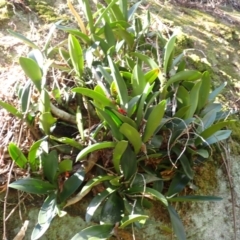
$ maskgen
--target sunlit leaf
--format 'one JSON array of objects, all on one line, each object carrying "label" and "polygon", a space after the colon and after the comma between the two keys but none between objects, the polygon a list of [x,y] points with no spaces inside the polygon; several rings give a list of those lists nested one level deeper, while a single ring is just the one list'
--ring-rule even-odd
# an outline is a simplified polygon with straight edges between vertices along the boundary
[{"label": "sunlit leaf", "polygon": [[0,101],[0,106],[5,109],[10,113],[19,118],[22,118],[22,113],[19,112],[18,109],[17,109],[13,106],[12,105],[2,101]]},{"label": "sunlit leaf", "polygon": [[143,1],[139,1],[137,2],[133,5],[131,7],[128,11],[128,22],[130,22],[132,20],[135,13],[138,8],[142,2]]},{"label": "sunlit leaf", "polygon": [[81,150],[85,147],[82,145],[77,141],[76,141],[73,139],[65,137],[60,137],[62,138],[55,137],[51,135],[50,134],[50,139],[52,139],[58,142],[65,144],[67,144],[71,146],[80,150]]},{"label": "sunlit leaf", "polygon": [[144,90],[146,83],[143,72],[142,71],[138,64],[134,66],[131,82],[133,89],[132,96],[141,95]]},{"label": "sunlit leaf", "polygon": [[31,93],[31,80],[28,80],[24,86],[21,93],[21,104],[22,112],[25,113],[25,112],[30,109],[28,109],[30,105]]},{"label": "sunlit leaf", "polygon": [[39,118],[40,127],[41,127],[45,134],[49,135],[51,132],[51,128],[53,127],[57,120],[58,119],[54,118],[50,112],[45,112],[41,114]]},{"label": "sunlit leaf", "polygon": [[135,214],[131,214],[131,215],[123,217],[122,222],[121,220],[121,224],[119,228],[124,228],[130,224],[134,223],[135,222],[140,222],[144,224],[149,217],[150,216],[145,215]]},{"label": "sunlit leaf", "polygon": [[228,138],[229,138],[230,134],[231,136],[232,131],[230,130],[221,130],[219,131],[218,131],[211,136],[211,137],[206,139],[206,142],[210,145],[217,142],[222,141]]},{"label": "sunlit leaf", "polygon": [[142,141],[140,135],[138,131],[130,125],[126,123],[123,123],[119,130],[129,141],[133,146],[136,154],[140,151],[142,145]]},{"label": "sunlit leaf", "polygon": [[13,161],[21,168],[25,168],[27,163],[27,159],[23,153],[20,149],[16,144],[11,142],[12,143],[9,143],[8,147],[8,151]]},{"label": "sunlit leaf", "polygon": [[227,82],[225,82],[211,92],[208,98],[209,101],[215,101],[213,100],[217,97],[216,96],[220,94],[227,84]]},{"label": "sunlit leaf", "polygon": [[153,58],[148,57],[150,56],[144,55],[138,52],[135,52],[130,54],[138,58],[144,62],[153,69],[159,68],[158,64],[153,60]]},{"label": "sunlit leaf", "polygon": [[73,161],[69,159],[64,159],[66,160],[61,161],[58,166],[58,175],[65,172],[69,172],[73,170],[72,169]]},{"label": "sunlit leaf", "polygon": [[166,101],[167,100],[162,100],[160,103],[153,108],[147,120],[146,126],[143,135],[142,140],[144,143],[148,141],[153,135],[157,128],[160,124],[163,117],[165,111]]},{"label": "sunlit leaf", "polygon": [[9,187],[29,193],[36,194],[46,194],[50,193],[55,190],[56,190],[56,186],[53,185],[45,181],[43,181],[39,179],[28,178],[24,178],[16,181],[10,184],[9,183]]},{"label": "sunlit leaf", "polygon": [[117,145],[116,144],[115,142],[109,142],[105,141],[107,142],[94,143],[96,144],[90,145],[82,150],[77,156],[76,159],[76,161],[78,161],[85,157],[86,156],[90,153],[94,151],[101,150],[107,148],[113,148]]},{"label": "sunlit leaf", "polygon": [[156,80],[159,74],[160,70],[159,68],[155,68],[151,70],[144,75],[145,81],[151,84]]},{"label": "sunlit leaf", "polygon": [[40,68],[37,63],[33,60],[29,58],[24,57],[20,57],[19,60],[19,62],[26,75],[32,80],[35,86],[38,90],[39,91],[41,91],[41,84],[42,76],[42,72]]}]

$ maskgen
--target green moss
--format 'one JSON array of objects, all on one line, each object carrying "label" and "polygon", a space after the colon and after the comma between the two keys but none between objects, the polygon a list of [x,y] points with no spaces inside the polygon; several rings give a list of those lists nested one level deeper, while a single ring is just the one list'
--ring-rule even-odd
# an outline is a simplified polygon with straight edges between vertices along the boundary
[{"label": "green moss", "polygon": [[59,15],[56,11],[56,10],[52,5],[51,7],[52,3],[51,1],[44,1],[28,0],[28,4],[30,8],[38,14],[40,19],[48,23],[52,22],[56,22],[60,20],[69,20],[70,18],[66,15]]},{"label": "green moss", "polygon": [[0,26],[1,26],[7,22],[11,17],[13,14],[12,10],[11,9],[11,4],[8,4],[7,1],[3,0],[0,0]]}]

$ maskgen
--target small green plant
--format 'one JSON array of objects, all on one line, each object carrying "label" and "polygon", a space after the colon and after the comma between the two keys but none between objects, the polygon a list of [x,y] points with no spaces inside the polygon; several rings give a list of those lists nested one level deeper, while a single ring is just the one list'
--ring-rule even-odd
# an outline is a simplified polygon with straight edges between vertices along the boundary
[{"label": "small green plant", "polygon": [[[158,32],[149,32],[150,20],[149,12],[143,21],[134,14],[141,2],[136,3],[128,10],[127,1],[106,1],[107,7],[102,4],[97,4],[97,13],[92,13],[89,1],[80,1],[88,22],[87,27],[68,0],[68,4],[78,23],[80,30],[66,27],[57,22],[53,27],[69,32],[68,39],[57,46],[50,48],[51,31],[45,47],[41,50],[31,41],[16,33],[11,32],[34,49],[27,58],[21,57],[19,61],[25,73],[30,79],[20,92],[21,110],[1,101],[0,105],[16,116],[22,118],[31,126],[37,120],[42,137],[31,146],[27,158],[14,143],[9,143],[9,152],[18,167],[25,169],[29,164],[31,171],[31,178],[21,179],[11,183],[9,187],[32,193],[48,195],[39,212],[38,221],[32,234],[32,239],[38,239],[43,235],[56,215],[64,215],[63,209],[81,200],[97,185],[102,184],[104,189],[91,200],[86,211],[85,221],[89,222],[98,208],[102,206],[99,218],[100,225],[87,228],[76,234],[72,239],[107,239],[114,233],[113,228],[124,228],[130,225],[141,227],[148,219],[144,209],[151,206],[151,201],[155,200],[160,202],[169,214],[174,231],[178,239],[185,240],[186,236],[182,222],[171,202],[188,201],[216,201],[222,199],[214,196],[203,196],[189,195],[183,196],[182,192],[194,178],[194,168],[200,160],[207,159],[211,153],[211,145],[228,138],[232,132],[224,128],[232,122],[226,119],[230,112],[224,112],[221,104],[214,101],[224,87],[225,83],[211,91],[211,80],[208,72],[201,72],[187,68],[183,54],[176,56],[174,52],[176,45],[176,32],[167,40]],[[50,66],[70,75],[74,80],[71,88],[67,89],[53,86],[47,83],[47,73]],[[61,122],[79,132],[79,137],[59,136],[53,131]],[[58,52],[65,64],[64,68],[50,59],[53,52]],[[60,159],[60,152],[76,155],[75,159]],[[76,103],[76,109],[70,109],[68,101],[64,101],[62,95]],[[32,92],[35,88],[39,92],[37,103],[32,101]],[[90,170],[94,177],[86,182],[85,176]],[[156,46],[151,45],[144,39],[151,36]],[[51,95],[58,104],[58,109],[50,100]],[[80,167],[77,172],[72,166],[80,163]],[[64,111],[59,108],[64,106],[69,112]],[[80,187],[80,192],[71,197]],[[164,49],[159,48],[164,42]]]}]

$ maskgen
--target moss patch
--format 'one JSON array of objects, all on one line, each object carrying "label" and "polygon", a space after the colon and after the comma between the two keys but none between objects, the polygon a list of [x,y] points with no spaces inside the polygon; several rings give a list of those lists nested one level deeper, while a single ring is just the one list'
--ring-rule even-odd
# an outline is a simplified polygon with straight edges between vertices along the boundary
[{"label": "moss patch", "polygon": [[54,2],[50,1],[29,0],[27,1],[30,8],[37,13],[40,19],[47,23],[56,22],[60,20],[69,20],[70,18],[66,15],[65,14],[61,15],[57,13],[56,8],[53,7],[53,3]]}]

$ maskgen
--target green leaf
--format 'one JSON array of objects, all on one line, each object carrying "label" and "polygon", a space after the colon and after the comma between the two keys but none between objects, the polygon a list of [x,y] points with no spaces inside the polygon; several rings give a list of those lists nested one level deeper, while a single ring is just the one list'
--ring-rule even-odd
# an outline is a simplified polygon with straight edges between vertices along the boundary
[{"label": "green leaf", "polygon": [[68,159],[64,159],[66,160],[61,161],[58,166],[58,175],[62,173],[72,171],[72,169],[73,161]]},{"label": "green leaf", "polygon": [[175,34],[173,34],[168,41],[165,47],[164,59],[163,64],[164,69],[164,73],[167,74],[171,65],[172,65],[172,64],[171,60],[170,62],[171,56],[175,47],[175,43],[177,35]]},{"label": "green leaf", "polygon": [[60,25],[57,25],[57,29],[63,30],[64,31],[70,33],[70,34],[80,38],[86,45],[90,46],[91,44],[91,40],[87,35],[80,31],[79,30],[64,26]]},{"label": "green leaf", "polygon": [[211,137],[206,139],[206,142],[210,145],[226,139],[229,138],[230,134],[231,136],[232,131],[230,130],[221,130],[219,131],[218,131],[211,136]]},{"label": "green leaf", "polygon": [[54,184],[54,182],[56,174],[58,167],[58,155],[56,150],[54,150],[49,153],[47,153],[43,152],[40,157],[40,158],[42,162],[44,178],[45,176],[49,182],[53,184]]},{"label": "green leaf", "polygon": [[126,123],[123,123],[119,130],[129,141],[133,146],[136,154],[140,151],[142,145],[142,141],[140,135],[138,131],[130,125]]},{"label": "green leaf", "polygon": [[165,88],[167,89],[171,84],[181,81],[195,81],[201,78],[202,74],[198,71],[194,70],[185,70],[187,71],[182,71],[177,73],[169,79],[166,83]]},{"label": "green leaf", "polygon": [[86,88],[79,87],[77,88],[73,88],[72,91],[75,92],[76,92],[91,98],[103,107],[103,108],[107,106],[112,108],[116,108],[115,104],[109,99],[101,94],[97,92],[94,91],[94,90]]},{"label": "green leaf", "polygon": [[23,153],[20,149],[20,148],[17,147],[17,145],[11,142],[12,143],[9,143],[8,147],[8,151],[13,161],[21,168],[25,168],[27,163],[27,159]]},{"label": "green leaf", "polygon": [[108,56],[108,60],[110,68],[112,73],[113,79],[116,85],[117,90],[120,101],[121,107],[123,107],[125,110],[127,106],[126,105],[128,102],[128,93],[127,88],[125,82],[121,76],[119,71],[116,66],[113,62],[110,56]]},{"label": "green leaf", "polygon": [[80,150],[81,150],[85,147],[82,145],[78,142],[73,139],[65,137],[60,137],[62,138],[55,137],[51,135],[50,134],[50,139],[54,140],[61,143],[69,145]]},{"label": "green leaf", "polygon": [[40,115],[39,120],[39,124],[42,129],[43,130],[45,134],[49,135],[51,131],[52,126],[53,127],[57,120],[58,119],[54,118],[50,112],[44,112],[44,113]]},{"label": "green leaf", "polygon": [[107,22],[106,24],[105,22],[104,29],[105,37],[107,42],[110,47],[111,45],[111,47],[116,45],[116,42],[115,37],[113,33],[112,29]]},{"label": "green leaf", "polygon": [[107,240],[111,235],[111,233],[115,225],[105,224],[103,225],[92,226],[84,229],[75,235],[71,240]]},{"label": "green leaf", "polygon": [[201,81],[200,81],[198,82],[197,82],[191,90],[189,94],[189,98],[191,105],[190,103],[190,108],[188,114],[187,113],[186,118],[189,118],[193,117],[197,109],[198,104],[199,100],[199,92],[201,85]]},{"label": "green leaf", "polygon": [[147,218],[148,220],[149,216],[145,215],[135,214],[131,214],[131,215],[123,217],[122,222],[121,220],[121,224],[119,228],[122,229],[129,225],[130,224],[137,222],[140,222],[144,224]]},{"label": "green leaf", "polygon": [[113,164],[115,169],[118,174],[120,174],[120,161],[122,156],[126,149],[128,145],[128,142],[123,140],[118,142],[117,143],[113,151]]},{"label": "green leaf", "polygon": [[200,144],[203,140],[204,139],[206,139],[210,137],[218,131],[225,127],[231,123],[235,121],[232,120],[225,120],[227,121],[219,122],[215,124],[203,131],[200,135],[202,137],[198,137],[195,141],[195,144],[196,146]]},{"label": "green leaf", "polygon": [[26,75],[32,80],[35,86],[40,93],[41,89],[41,84],[42,76],[42,72],[40,68],[37,63],[33,60],[29,58],[24,57],[20,57],[19,60],[19,62]]},{"label": "green leaf", "polygon": [[[121,10],[118,4],[116,4],[117,0],[105,0],[105,1],[108,5],[108,6],[105,11],[108,12],[109,12],[109,10],[111,11],[113,19],[116,21],[121,21],[121,20],[125,21],[123,14],[121,11]],[[99,19],[101,17],[100,15]]]},{"label": "green leaf", "polygon": [[117,190],[116,188],[107,188],[102,192],[97,194],[91,201],[87,208],[85,219],[87,223],[91,221],[92,217],[97,209],[104,200],[111,194]]},{"label": "green leaf", "polygon": [[150,67],[153,69],[159,68],[158,64],[153,60],[153,58],[148,57],[150,56],[144,55],[142,54],[137,52],[134,52],[130,54],[134,56],[137,58],[138,58],[144,62]]},{"label": "green leaf", "polygon": [[148,141],[153,135],[157,128],[160,124],[163,117],[165,111],[166,101],[167,100],[162,100],[159,104],[154,107],[149,116],[147,120],[146,126],[143,135],[142,140],[144,143]]},{"label": "green leaf", "polygon": [[192,195],[189,195],[185,196],[181,196],[170,198],[168,198],[168,201],[173,202],[190,202],[195,201],[193,202],[198,201],[221,201],[222,199],[221,197],[211,196],[200,196],[196,195],[190,196]]},{"label": "green leaf", "polygon": [[30,167],[32,171],[36,171],[37,170],[38,162],[37,160],[36,162],[37,155],[37,151],[38,151],[41,144],[41,143],[47,139],[47,137],[45,137],[33,143],[28,153],[28,161],[30,165]]},{"label": "green leaf", "polygon": [[16,181],[10,184],[9,185],[10,188],[12,188],[29,193],[36,194],[46,194],[50,193],[55,190],[56,190],[56,186],[53,185],[47,182],[43,181],[39,179],[28,178],[24,178]]},{"label": "green leaf", "polygon": [[174,118],[177,118],[186,119],[185,116],[189,111],[190,107],[190,105],[183,107],[176,112],[174,116]]},{"label": "green leaf", "polygon": [[225,82],[218,87],[219,88],[213,89],[215,90],[211,92],[208,98],[208,101],[213,102],[216,97],[216,96],[220,94],[227,84],[227,82]]},{"label": "green leaf", "polygon": [[106,224],[115,224],[116,222],[120,222],[122,218],[121,215],[123,214],[124,210],[124,203],[122,197],[121,198],[117,192],[113,192],[108,198],[104,204],[101,211],[100,221]]},{"label": "green leaf", "polygon": [[7,31],[12,35],[17,38],[19,39],[32,48],[34,48],[39,49],[37,45],[36,45],[31,41],[27,38],[21,34],[10,30],[8,29]]},{"label": "green leaf", "polygon": [[207,104],[210,90],[211,88],[211,81],[209,71],[208,73],[207,71],[202,74],[202,81],[201,79],[202,83],[199,91],[199,98],[197,110],[198,112]]},{"label": "green leaf", "polygon": [[70,57],[71,58],[72,64],[77,75],[80,77],[82,76],[84,69],[84,61],[83,52],[81,46],[79,42],[74,36],[70,34],[68,38],[68,45]]},{"label": "green leaf", "polygon": [[133,88],[132,96],[134,96],[142,94],[142,92],[143,92],[146,85],[146,83],[143,72],[142,71],[138,64],[134,67],[133,71],[131,83]]},{"label": "green leaf", "polygon": [[189,181],[189,179],[186,175],[179,172],[174,176],[173,180],[172,180],[167,192],[166,196],[171,197],[175,195],[180,192],[185,188]]},{"label": "green leaf", "polygon": [[157,78],[160,72],[159,68],[155,68],[151,70],[146,73],[145,73],[144,77],[146,82],[149,82],[147,83],[152,84]]},{"label": "green leaf", "polygon": [[63,202],[69,197],[79,188],[83,181],[85,176],[85,172],[83,170],[75,173],[64,182],[62,191],[60,192],[59,196],[60,202]]},{"label": "green leaf", "polygon": [[100,109],[98,109],[99,114],[101,114],[101,115],[106,122],[110,127],[113,137],[119,141],[121,141],[123,139],[123,135],[120,133],[119,128],[122,123],[120,119],[118,119],[118,118],[114,113],[109,110],[105,109],[103,111]]},{"label": "green leaf", "polygon": [[28,80],[22,90],[21,95],[21,100],[20,98],[21,104],[21,108],[23,113],[24,113],[28,110],[29,110],[28,108],[30,104],[28,103],[30,103],[31,95],[31,82],[32,81]]},{"label": "green leaf", "polygon": [[10,113],[15,116],[21,119],[23,117],[22,113],[21,113],[13,106],[5,102],[1,101],[0,102],[0,106],[5,109]]},{"label": "green leaf", "polygon": [[[81,3],[81,8],[82,8],[85,14],[85,16],[87,20],[89,29],[90,29],[90,34],[93,34],[94,32],[95,26],[94,28],[94,23],[93,14],[91,10],[91,6],[89,1],[83,0],[79,1],[80,5]],[[97,23],[96,24],[97,26]]]},{"label": "green leaf", "polygon": [[177,239],[181,240],[185,240],[187,239],[186,236],[184,228],[181,220],[179,216],[175,210],[171,205],[167,205],[169,206],[167,207],[170,217],[173,228],[174,231],[177,237]]},{"label": "green leaf", "polygon": [[136,174],[137,168],[137,162],[136,155],[132,149],[128,146],[122,156],[120,161],[121,167],[121,169],[123,173],[125,180],[129,180],[130,179]]},{"label": "green leaf", "polygon": [[215,109],[214,109],[210,111],[201,119],[201,121],[199,127],[197,128],[197,132],[200,133],[204,131],[204,130],[208,128],[214,123],[216,119],[216,115],[217,113]]},{"label": "green leaf", "polygon": [[116,144],[115,142],[106,142],[108,141],[104,142],[96,143],[85,148],[77,155],[76,160],[77,161],[81,160],[82,159],[88,155],[90,153],[94,151],[101,150],[107,148],[113,148],[117,145]]},{"label": "green leaf", "polygon": [[132,20],[135,13],[138,8],[142,2],[143,1],[139,1],[137,2],[133,5],[131,7],[128,11],[128,22],[130,22]]},{"label": "green leaf", "polygon": [[177,96],[177,105],[178,109],[181,109],[182,108],[190,105],[190,98],[189,93],[186,89],[185,87],[181,86],[178,87]]},{"label": "green leaf", "polygon": [[53,193],[46,198],[41,208],[40,209],[38,216],[38,222],[36,226],[35,226],[31,235],[31,239],[33,240],[37,240],[38,239],[46,232],[50,225],[53,218],[57,215],[56,200],[56,195],[57,194]]}]

